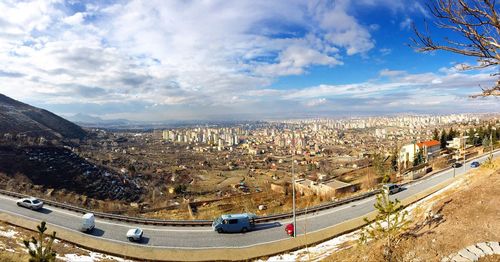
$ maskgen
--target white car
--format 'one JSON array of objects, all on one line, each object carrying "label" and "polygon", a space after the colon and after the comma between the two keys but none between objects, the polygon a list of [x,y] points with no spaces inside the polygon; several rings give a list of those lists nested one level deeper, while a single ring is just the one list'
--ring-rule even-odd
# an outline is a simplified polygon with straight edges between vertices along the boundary
[{"label": "white car", "polygon": [[33,197],[29,197],[31,198],[23,198],[17,201],[17,205],[19,206],[28,208],[34,210],[38,210],[42,208],[43,206],[43,202]]},{"label": "white car", "polygon": [[129,241],[140,241],[142,239],[143,231],[143,230],[139,228],[136,228],[128,230],[127,234],[126,234]]}]

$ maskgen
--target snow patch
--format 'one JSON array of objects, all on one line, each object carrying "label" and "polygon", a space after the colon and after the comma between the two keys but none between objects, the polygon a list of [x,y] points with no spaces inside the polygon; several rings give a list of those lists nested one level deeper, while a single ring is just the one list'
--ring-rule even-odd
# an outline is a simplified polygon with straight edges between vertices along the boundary
[{"label": "snow patch", "polygon": [[344,249],[340,246],[344,243],[357,240],[359,237],[360,230],[357,230],[351,233],[342,235],[312,247],[305,248],[289,253],[270,257],[266,260],[256,260],[262,262],[267,261],[267,262],[290,261],[320,261],[328,257],[333,253],[342,249]]},{"label": "snow patch", "polygon": [[118,257],[110,256],[94,252],[89,252],[88,255],[67,254],[62,257],[57,257],[64,261],[73,262],[92,262],[104,260],[108,261],[111,260],[121,262],[133,262],[130,260],[126,260]]},{"label": "snow patch", "polygon": [[4,231],[0,230],[0,236],[8,238],[11,238],[16,237],[14,236],[18,234],[18,232],[10,229],[6,231]]}]

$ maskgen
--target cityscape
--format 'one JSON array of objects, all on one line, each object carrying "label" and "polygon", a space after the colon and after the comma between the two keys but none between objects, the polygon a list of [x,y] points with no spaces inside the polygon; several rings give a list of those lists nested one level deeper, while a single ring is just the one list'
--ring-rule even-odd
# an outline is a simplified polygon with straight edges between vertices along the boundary
[{"label": "cityscape", "polygon": [[500,47],[499,3],[489,0],[418,0],[234,1],[132,1],[5,0],[0,6],[0,82],[0,261],[260,261],[481,261],[500,261],[500,124],[499,81]]}]

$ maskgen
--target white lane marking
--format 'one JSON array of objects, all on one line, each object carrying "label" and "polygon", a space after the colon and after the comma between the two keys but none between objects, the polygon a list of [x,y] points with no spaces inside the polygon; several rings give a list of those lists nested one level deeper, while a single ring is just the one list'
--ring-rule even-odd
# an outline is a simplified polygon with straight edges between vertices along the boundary
[{"label": "white lane marking", "polygon": [[[373,197],[369,197],[369,198],[362,200],[358,202],[352,202],[329,210],[324,212],[319,211],[319,214],[318,212],[314,212],[308,213],[305,216],[301,215],[297,220],[297,221],[301,221],[313,218],[317,218],[323,216],[332,214],[345,209],[356,207],[365,203],[373,200],[374,198]],[[290,223],[294,220],[286,220],[284,221],[290,221],[285,223]]]},{"label": "white lane marking", "polygon": [[[192,227],[194,228],[186,227],[177,229],[161,228],[153,227],[145,225],[140,224],[126,223],[128,224],[120,223],[116,223],[106,220],[100,219],[96,219],[97,224],[98,223],[111,225],[118,226],[128,228],[137,227],[141,227],[142,229],[154,231],[171,232],[207,232],[214,231],[210,228],[198,228]],[[81,215],[67,211],[62,210],[54,207],[49,208],[43,207],[46,209],[56,212],[60,213],[77,218],[81,218]],[[4,196],[0,195],[0,197],[7,200],[16,201],[11,198]]]},{"label": "white lane marking", "polygon": [[[77,230],[63,226],[54,224],[49,222],[47,222],[48,225],[52,225],[70,231],[74,232],[93,238],[100,240],[104,240],[121,244],[132,245],[147,248],[171,249],[197,250],[212,249],[237,249],[244,248],[278,242],[289,238],[287,237],[283,237],[277,240],[270,241],[266,242],[260,242],[256,244],[235,247],[233,246],[206,247],[188,247],[160,246],[134,243],[129,241],[125,241],[113,239],[105,237],[99,237],[88,234],[85,234]],[[15,213],[7,210],[0,209],[2,213],[3,212],[8,213],[12,215],[22,217],[29,220],[38,222],[40,220],[33,218],[24,215]]]}]

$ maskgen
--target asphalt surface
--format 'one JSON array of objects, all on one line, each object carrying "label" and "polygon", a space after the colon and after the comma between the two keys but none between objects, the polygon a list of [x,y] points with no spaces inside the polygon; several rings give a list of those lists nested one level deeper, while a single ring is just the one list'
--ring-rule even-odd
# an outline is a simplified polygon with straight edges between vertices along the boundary
[{"label": "asphalt surface", "polygon": [[[290,223],[292,219],[262,224],[258,224],[254,230],[246,233],[226,234],[218,234],[209,227],[182,227],[137,225],[116,221],[107,220],[96,218],[96,227],[90,234],[97,238],[102,238],[134,245],[145,245],[157,247],[189,249],[200,249],[228,247],[232,248],[245,247],[283,240],[290,237],[284,232],[284,225]],[[297,217],[297,234],[309,233],[327,228],[350,219],[362,216],[374,210],[375,197],[371,197],[326,210]],[[0,195],[0,211],[38,221],[44,220],[48,223],[60,226],[78,232],[81,222],[81,214],[48,206],[39,211],[33,211],[25,208],[17,207],[15,198]],[[442,182],[453,176],[454,170],[448,169],[406,186],[403,191],[391,196],[391,198],[404,199]],[[126,233],[129,228],[141,227],[144,231],[143,241],[139,243],[132,243],[127,240]],[[472,161],[484,162],[487,158],[487,154],[477,159],[468,161],[464,166],[455,169],[455,175],[460,175],[471,169],[470,165]],[[500,151],[494,153],[495,158],[500,155]]]}]

